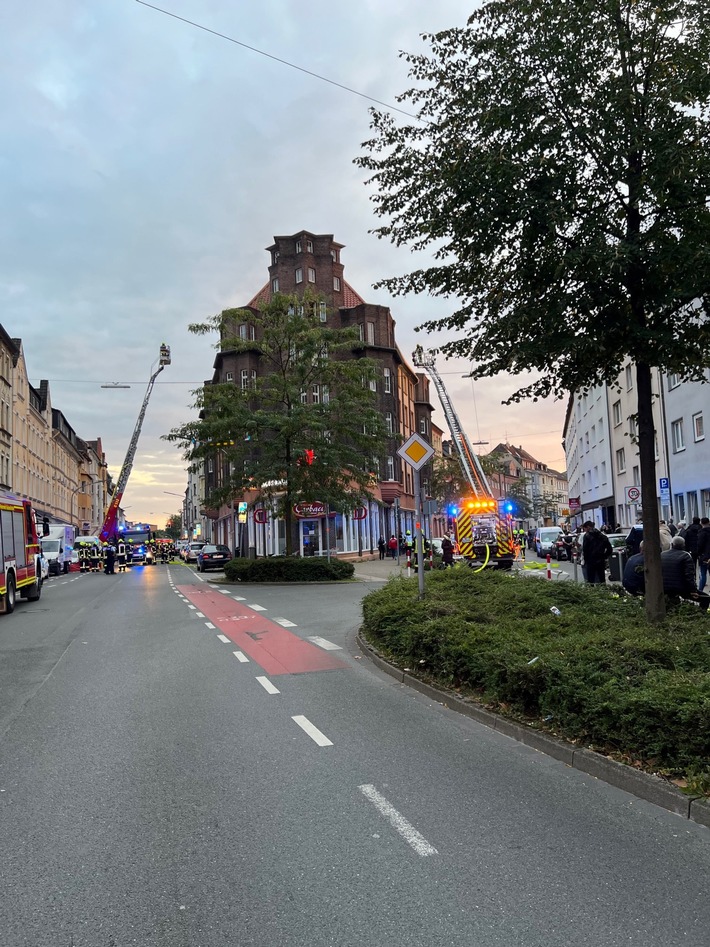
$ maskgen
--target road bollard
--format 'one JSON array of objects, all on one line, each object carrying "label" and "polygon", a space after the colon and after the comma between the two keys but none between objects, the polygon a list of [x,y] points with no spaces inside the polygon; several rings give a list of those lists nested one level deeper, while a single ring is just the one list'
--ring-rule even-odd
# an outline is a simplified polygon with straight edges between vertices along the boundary
[{"label": "road bollard", "polygon": [[549,553],[546,558],[547,564],[547,571],[546,573],[548,581],[552,579],[551,564],[551,557]]}]

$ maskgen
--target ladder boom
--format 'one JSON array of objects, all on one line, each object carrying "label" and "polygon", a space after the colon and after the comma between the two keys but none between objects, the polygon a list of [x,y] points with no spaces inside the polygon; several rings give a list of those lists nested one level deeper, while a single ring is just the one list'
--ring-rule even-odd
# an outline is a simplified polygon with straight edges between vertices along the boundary
[{"label": "ladder boom", "polygon": [[131,472],[144,419],[156,379],[165,366],[171,364],[170,347],[164,344],[160,348],[159,363],[157,369],[151,375],[128,449],[99,535],[102,542],[106,542],[115,534],[119,507]]},{"label": "ladder boom", "polygon": [[425,352],[419,345],[413,354],[413,359],[415,366],[424,368],[430,376],[438,393],[451,435],[458,453],[463,472],[475,496],[479,497],[492,495],[489,483],[478,458],[474,451],[457,415],[444,383],[436,369],[432,352]]}]

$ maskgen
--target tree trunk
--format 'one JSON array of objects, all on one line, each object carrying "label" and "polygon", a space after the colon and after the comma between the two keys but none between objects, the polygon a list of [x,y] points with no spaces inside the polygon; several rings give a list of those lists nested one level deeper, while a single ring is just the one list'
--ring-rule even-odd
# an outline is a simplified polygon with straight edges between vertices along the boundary
[{"label": "tree trunk", "polygon": [[636,370],[638,393],[638,435],[643,523],[643,542],[645,589],[645,605],[647,618],[651,622],[659,622],[664,619],[666,612],[661,571],[660,552],[659,520],[656,487],[655,437],[652,409],[653,401],[651,382],[651,367],[644,363],[637,363]]}]

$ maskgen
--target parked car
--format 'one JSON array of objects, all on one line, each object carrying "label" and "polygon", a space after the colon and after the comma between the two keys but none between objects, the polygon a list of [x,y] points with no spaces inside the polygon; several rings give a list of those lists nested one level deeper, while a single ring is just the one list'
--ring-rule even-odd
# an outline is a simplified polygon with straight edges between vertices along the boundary
[{"label": "parked car", "polygon": [[204,572],[210,569],[222,569],[225,563],[231,559],[232,555],[230,550],[226,545],[210,544],[204,544],[197,554],[198,571]]},{"label": "parked car", "polygon": [[186,563],[194,562],[198,562],[198,554],[200,551],[206,544],[201,542],[190,543],[183,552],[183,558]]},{"label": "parked car", "polygon": [[555,544],[563,533],[561,527],[541,527],[536,530],[534,544],[536,553],[539,558],[543,558],[549,554],[552,555]]},{"label": "parked car", "polygon": [[49,572],[49,562],[42,552],[40,555],[40,559],[41,577],[42,581],[48,580]]},{"label": "parked car", "polygon": [[625,538],[625,542],[627,547],[628,556],[634,555],[638,553],[640,544],[643,539],[643,528],[642,524],[636,524],[638,525],[632,526]]}]

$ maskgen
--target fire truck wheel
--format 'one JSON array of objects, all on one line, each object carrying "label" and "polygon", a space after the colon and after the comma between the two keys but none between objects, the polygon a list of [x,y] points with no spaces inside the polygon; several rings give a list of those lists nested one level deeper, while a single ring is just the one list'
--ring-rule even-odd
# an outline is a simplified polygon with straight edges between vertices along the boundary
[{"label": "fire truck wheel", "polygon": [[27,601],[36,601],[40,599],[42,587],[42,580],[40,575],[37,575],[35,582],[28,590],[27,595]]},{"label": "fire truck wheel", "polygon": [[13,612],[15,608],[16,598],[16,591],[14,574],[10,573],[7,577],[6,597],[5,595],[6,603],[6,613],[9,614]]}]

